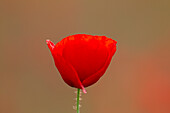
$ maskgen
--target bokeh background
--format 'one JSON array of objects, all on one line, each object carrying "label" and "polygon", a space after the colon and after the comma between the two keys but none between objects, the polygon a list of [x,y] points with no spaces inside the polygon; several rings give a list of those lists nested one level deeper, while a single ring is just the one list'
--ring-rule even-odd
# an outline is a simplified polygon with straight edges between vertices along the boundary
[{"label": "bokeh background", "polygon": [[105,75],[94,85],[87,88],[87,94],[82,94],[81,109],[81,113],[170,113],[170,27],[170,0],[0,0],[0,113],[75,113],[76,111],[72,109],[75,104],[75,93],[76,89],[70,87],[65,84],[55,66],[49,50],[46,45],[45,40],[49,39],[56,43],[66,36],[77,33],[85,33],[90,34],[105,35],[114,39],[118,42],[118,49]]}]

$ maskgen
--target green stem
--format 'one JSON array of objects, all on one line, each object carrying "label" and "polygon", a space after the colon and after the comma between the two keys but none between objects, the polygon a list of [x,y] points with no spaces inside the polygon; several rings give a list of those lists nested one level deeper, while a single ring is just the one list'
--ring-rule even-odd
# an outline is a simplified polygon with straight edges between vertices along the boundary
[{"label": "green stem", "polygon": [[80,89],[77,89],[77,113],[80,113],[79,108],[79,101],[80,93]]}]

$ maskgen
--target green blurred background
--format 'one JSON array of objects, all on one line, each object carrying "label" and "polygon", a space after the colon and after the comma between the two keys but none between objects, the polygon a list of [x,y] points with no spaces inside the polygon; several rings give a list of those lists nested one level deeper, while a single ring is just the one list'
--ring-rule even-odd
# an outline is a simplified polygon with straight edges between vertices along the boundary
[{"label": "green blurred background", "polygon": [[76,89],[70,87],[65,84],[55,66],[49,50],[46,45],[45,40],[49,39],[56,43],[66,36],[77,33],[82,33],[104,35],[116,40],[118,48],[106,73],[95,85],[87,88],[87,94],[82,94],[81,109],[81,113],[170,113],[170,33],[170,0],[0,0],[0,113],[75,113],[76,111],[72,108],[75,103],[75,93]]}]

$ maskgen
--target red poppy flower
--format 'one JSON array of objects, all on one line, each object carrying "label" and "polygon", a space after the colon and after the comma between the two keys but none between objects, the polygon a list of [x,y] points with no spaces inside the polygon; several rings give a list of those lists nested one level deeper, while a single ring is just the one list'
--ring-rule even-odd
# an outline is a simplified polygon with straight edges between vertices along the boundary
[{"label": "red poppy flower", "polygon": [[59,42],[55,45],[49,40],[46,40],[48,46],[51,52],[54,59],[55,64],[63,79],[69,86],[77,88],[82,89],[85,94],[86,92],[87,91],[83,88],[89,86],[97,82],[99,79],[105,72],[116,50],[116,41],[106,37],[107,36],[95,36],[83,34],[77,34],[75,35],[69,36],[65,38]]}]

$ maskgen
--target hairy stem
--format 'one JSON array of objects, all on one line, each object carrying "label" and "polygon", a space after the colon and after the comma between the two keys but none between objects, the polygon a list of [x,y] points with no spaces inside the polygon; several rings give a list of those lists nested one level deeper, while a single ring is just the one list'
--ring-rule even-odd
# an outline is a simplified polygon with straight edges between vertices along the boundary
[{"label": "hairy stem", "polygon": [[77,89],[77,113],[80,113],[79,106],[79,101],[80,93],[80,89]]}]

